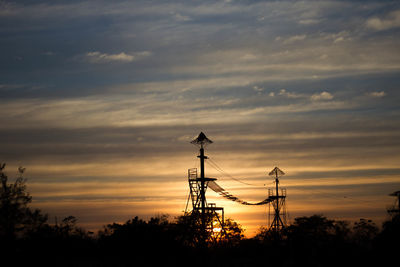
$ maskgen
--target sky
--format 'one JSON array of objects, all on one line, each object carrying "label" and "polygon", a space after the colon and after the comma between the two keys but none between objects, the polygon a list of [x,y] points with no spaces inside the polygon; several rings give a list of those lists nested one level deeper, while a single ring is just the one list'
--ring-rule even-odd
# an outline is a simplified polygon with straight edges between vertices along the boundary
[{"label": "sky", "polygon": [[[32,205],[47,213],[51,222],[74,214],[81,226],[94,231],[113,221],[122,223],[135,216],[145,219],[167,213],[172,219],[184,213],[188,194],[187,169],[198,167],[198,148],[190,143],[202,130],[214,143],[206,147],[206,175],[218,179],[218,184],[242,200],[256,202],[265,199],[274,181],[268,174],[276,165],[285,172],[279,184],[287,190],[286,202],[289,222],[297,217],[321,214],[333,219],[353,221],[363,218],[373,219],[379,226],[387,217],[386,210],[395,200],[387,195],[400,189],[400,3],[395,1],[136,1],[0,1],[0,162],[6,162],[9,177],[16,176],[18,166],[25,166],[28,190],[33,197]],[[261,226],[267,226],[268,206],[244,206],[222,198],[210,190],[206,193],[209,202],[225,208],[225,216],[234,219],[246,229],[246,236],[253,236]]]}]

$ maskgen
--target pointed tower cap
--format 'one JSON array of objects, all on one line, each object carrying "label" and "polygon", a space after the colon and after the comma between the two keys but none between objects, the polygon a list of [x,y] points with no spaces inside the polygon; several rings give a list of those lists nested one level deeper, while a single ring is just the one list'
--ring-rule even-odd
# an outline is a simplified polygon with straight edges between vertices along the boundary
[{"label": "pointed tower cap", "polygon": [[277,167],[275,167],[269,174],[270,176],[274,176],[279,177],[285,175],[285,173]]},{"label": "pointed tower cap", "polygon": [[190,142],[193,144],[195,144],[203,146],[207,144],[210,144],[214,142],[212,141],[206,137],[206,136],[202,131],[197,138]]},{"label": "pointed tower cap", "polygon": [[389,194],[389,196],[399,196],[400,195],[400,191],[396,191],[396,192]]}]

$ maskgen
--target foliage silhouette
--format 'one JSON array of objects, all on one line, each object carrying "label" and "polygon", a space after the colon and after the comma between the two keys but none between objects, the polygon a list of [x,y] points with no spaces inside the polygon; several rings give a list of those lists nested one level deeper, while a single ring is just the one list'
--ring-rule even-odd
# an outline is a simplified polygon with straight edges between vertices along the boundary
[{"label": "foliage silhouette", "polygon": [[5,163],[0,164],[0,176],[1,180],[0,195],[0,238],[2,243],[13,243],[17,237],[33,231],[44,224],[47,220],[47,216],[41,214],[40,210],[37,209],[33,210],[28,207],[28,204],[32,202],[32,198],[26,190],[26,179],[22,178],[22,173],[15,181],[14,183],[8,183],[8,176],[4,173]]},{"label": "foliage silhouette", "polygon": [[383,223],[383,227],[381,233],[380,231],[373,242],[374,247],[381,258],[381,264],[387,266],[391,265],[395,262],[398,262],[398,256],[400,237],[400,213],[395,214],[388,220]]},{"label": "foliage silhouette", "polygon": [[361,219],[351,226],[348,222],[329,219],[321,215],[306,216],[295,218],[293,223],[277,235],[264,228],[253,238],[244,239],[242,227],[230,218],[225,221],[225,231],[221,232],[221,239],[212,239],[213,232],[208,232],[210,244],[206,247],[199,246],[197,242],[201,239],[200,220],[194,215],[184,215],[172,220],[166,215],[153,217],[146,221],[136,217],[122,224],[116,223],[108,224],[96,237],[77,226],[77,218],[69,215],[58,224],[52,225],[47,222],[47,215],[42,214],[40,210],[33,210],[29,208],[32,198],[26,190],[26,180],[20,176],[12,183],[8,183],[8,178],[4,171],[5,164],[0,164],[1,169],[0,236],[1,252],[8,258],[13,260],[13,266],[39,265],[44,266],[158,266],[162,265],[221,266],[263,266],[267,265],[284,266],[382,266],[396,259],[400,237],[400,217],[397,213],[384,223],[381,232],[371,220]]},{"label": "foliage silhouette", "polygon": [[243,233],[244,231],[242,227],[232,219],[229,218],[225,220],[223,229],[220,224],[221,219],[217,213],[210,213],[206,214],[206,225],[216,224],[213,232],[211,229],[203,233],[201,221],[201,214],[197,212],[193,212],[178,217],[176,221],[177,234],[177,238],[185,245],[194,247],[199,245],[205,239],[208,245],[209,246],[218,245],[231,246],[238,243],[244,237]]},{"label": "foliage silhouette", "polygon": [[353,232],[353,237],[354,241],[358,243],[359,246],[372,246],[372,243],[374,239],[375,239],[377,235],[379,230],[377,226],[370,220],[365,219],[361,218],[359,221],[354,223]]}]

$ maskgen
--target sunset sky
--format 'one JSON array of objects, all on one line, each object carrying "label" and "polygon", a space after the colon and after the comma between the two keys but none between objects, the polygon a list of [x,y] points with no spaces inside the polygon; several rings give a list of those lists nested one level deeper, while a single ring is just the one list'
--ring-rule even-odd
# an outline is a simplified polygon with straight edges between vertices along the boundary
[{"label": "sunset sky", "polygon": [[[50,222],[74,214],[80,225],[93,231],[111,222],[123,222],[135,216],[145,219],[167,212],[172,218],[183,214],[188,194],[187,169],[198,167],[198,148],[189,142],[202,131],[214,142],[205,149],[212,162],[206,162],[206,175],[218,178],[218,184],[234,195],[248,202],[258,202],[266,197],[273,180],[268,174],[276,165],[287,174],[281,178],[281,186],[287,189],[287,208],[292,221],[295,217],[322,214],[330,218],[344,220],[373,219],[379,226],[386,217],[386,209],[395,199],[387,195],[400,189],[400,5],[398,1],[146,1],[27,1],[0,1],[0,126],[0,162],[7,162],[7,175],[15,177],[19,166],[25,166],[28,189],[33,197],[32,205],[49,214]],[[252,236],[260,226],[266,226],[268,206],[244,206],[222,198],[212,191],[207,191],[208,201],[224,207],[226,216],[234,219],[247,229],[246,236]],[[240,184],[231,177],[253,185]]]}]

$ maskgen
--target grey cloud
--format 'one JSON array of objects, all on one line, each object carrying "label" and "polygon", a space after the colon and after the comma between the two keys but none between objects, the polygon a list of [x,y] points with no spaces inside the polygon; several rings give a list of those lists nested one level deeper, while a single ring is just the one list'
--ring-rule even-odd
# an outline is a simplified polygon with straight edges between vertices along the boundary
[{"label": "grey cloud", "polygon": [[380,98],[386,96],[386,93],[383,91],[378,91],[376,92],[371,92],[366,95],[373,97],[378,98]]},{"label": "grey cloud", "polygon": [[[117,55],[123,51],[128,56],[118,58],[127,58],[138,55],[130,53],[132,45],[141,50],[149,48],[158,55],[152,60],[139,66],[131,66],[113,71],[106,68],[89,69],[76,63],[65,66],[61,60],[57,66],[63,66],[64,74],[72,72],[69,83],[73,80],[93,86],[92,77],[100,77],[98,83],[109,80],[128,81],[142,79],[174,79],[184,77],[203,77],[219,75],[242,75],[258,80],[268,72],[272,79],[278,79],[308,77],[325,77],[329,73],[330,78],[335,72],[340,76],[361,73],[372,73],[398,70],[398,59],[392,56],[396,46],[383,42],[377,47],[364,46],[364,40],[354,41],[352,36],[353,30],[336,30],[336,34],[327,29],[327,34],[338,35],[330,39],[341,47],[329,47],[314,33],[304,32],[296,33],[283,31],[290,25],[286,20],[280,28],[249,24],[249,19],[254,17],[254,13],[263,13],[267,21],[283,19],[287,17],[299,17],[310,19],[320,16],[333,7],[337,10],[348,4],[341,2],[327,2],[320,5],[313,5],[309,2],[296,3],[290,2],[257,2],[252,5],[233,3],[198,4],[183,2],[174,4],[161,2],[155,4],[158,8],[148,6],[145,2],[132,3],[124,2],[94,6],[93,2],[75,2],[68,4],[48,4],[17,6],[21,11],[27,9],[26,13],[37,14],[39,12],[30,12],[29,8],[41,9],[43,14],[56,14],[52,20],[66,18],[62,15],[69,7],[80,12],[65,12],[70,15],[81,16],[85,20],[74,20],[67,23],[63,22],[59,23],[61,28],[68,26],[74,28],[65,31],[69,44],[65,57],[92,50],[104,59]],[[275,31],[284,36],[307,36],[307,43],[283,53],[282,48],[267,43],[275,37]],[[256,59],[252,63],[236,60],[244,57],[234,52],[242,50],[244,47],[250,47]],[[189,23],[181,23],[166,19],[171,14],[183,14],[195,19]],[[41,31],[36,34],[42,38],[51,38],[56,35],[51,30],[49,34]],[[82,23],[87,24],[87,32],[74,29]],[[78,33],[88,42],[76,42],[74,38]],[[233,53],[215,54],[215,50],[233,51]],[[104,19],[104,25],[96,22],[96,16]],[[353,40],[355,43],[343,45],[343,40]],[[315,60],[325,55],[324,64]],[[238,12],[246,19],[236,20]],[[43,23],[43,27],[51,27],[54,23]],[[40,40],[35,40],[36,45],[43,45]],[[58,81],[57,86],[63,86],[64,82]],[[114,48],[116,42],[120,48]],[[114,52],[108,52],[112,46]],[[161,21],[157,18],[163,14]],[[312,44],[312,49],[306,48]],[[49,77],[55,77],[50,72]]]},{"label": "grey cloud", "polygon": [[213,147],[220,153],[234,153],[239,152],[243,154],[260,153],[260,157],[265,153],[276,154],[278,159],[302,162],[307,162],[312,165],[314,160],[324,161],[334,159],[351,160],[363,151],[365,162],[373,159],[376,153],[390,157],[396,157],[395,151],[400,146],[398,142],[400,129],[394,128],[390,119],[385,123],[381,122],[377,125],[374,119],[354,120],[347,118],[333,120],[325,118],[319,119],[298,119],[290,121],[282,118],[270,121],[265,121],[261,124],[257,123],[250,123],[210,124],[204,125],[198,124],[175,126],[119,127],[104,127],[68,129],[45,128],[39,129],[31,129],[27,128],[2,130],[0,136],[2,143],[4,161],[35,163],[39,161],[46,161],[51,164],[81,163],[119,161],[128,159],[142,159],[170,155],[170,149],[174,146],[174,156],[183,157],[194,149],[189,143],[191,137],[181,138],[183,134],[195,135],[199,131],[204,130],[216,142]]},{"label": "grey cloud", "polygon": [[298,35],[292,36],[283,41],[284,44],[291,44],[296,42],[301,41],[306,39],[306,35],[304,34],[302,35]]},{"label": "grey cloud", "polygon": [[367,27],[378,31],[391,29],[400,27],[400,10],[395,10],[388,13],[384,18],[372,17],[374,18],[369,18],[366,22]]},{"label": "grey cloud", "polygon": [[124,52],[122,52],[118,54],[111,54],[101,53],[97,51],[93,51],[85,54],[85,57],[89,62],[94,63],[104,63],[116,61],[117,62],[130,62],[134,60],[134,56],[132,55],[127,54]]},{"label": "grey cloud", "polygon": [[313,101],[326,100],[330,100],[334,98],[334,97],[331,93],[324,91],[323,92],[314,94],[311,97],[311,98]]},{"label": "grey cloud", "polygon": [[104,53],[97,51],[90,51],[79,57],[77,58],[81,58],[85,61],[96,64],[118,62],[124,63],[128,63],[134,61],[150,56],[152,54],[150,51],[146,51],[131,53],[127,53],[123,52],[112,54]]}]

